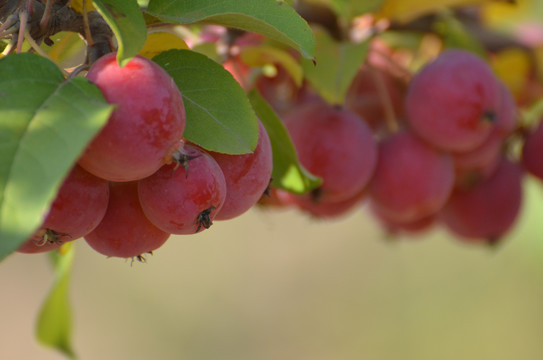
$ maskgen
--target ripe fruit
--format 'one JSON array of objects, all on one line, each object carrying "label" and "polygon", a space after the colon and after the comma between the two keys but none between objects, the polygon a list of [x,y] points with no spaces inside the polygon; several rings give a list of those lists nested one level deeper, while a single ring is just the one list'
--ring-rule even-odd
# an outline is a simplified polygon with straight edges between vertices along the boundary
[{"label": "ripe fruit", "polygon": [[209,153],[217,162],[223,172],[226,183],[226,198],[222,207],[217,213],[216,220],[226,220],[239,216],[251,208],[260,198],[268,186],[270,182],[272,170],[272,150],[268,134],[259,120],[259,137],[257,145],[253,153],[238,155],[231,155],[213,152]]},{"label": "ripe fruit", "polygon": [[523,148],[522,157],[522,161],[524,166],[528,172],[542,180],[543,180],[543,163],[542,159],[543,149],[543,118],[537,127],[531,134],[526,137]]},{"label": "ripe fruit", "polygon": [[360,117],[346,109],[336,109],[319,101],[306,104],[295,109],[286,116],[285,123],[297,151],[301,164],[312,173],[324,179],[322,185],[310,195],[315,201],[332,202],[347,200],[364,189],[369,182],[374,171],[377,157],[377,146],[370,128]]},{"label": "ripe fruit", "polygon": [[435,61],[427,65],[418,73],[414,77],[409,85],[406,101],[407,118],[413,131],[434,146],[447,151],[469,151],[482,143],[491,131],[493,122],[496,121],[499,101],[501,95],[497,80],[487,63],[472,53],[461,50],[446,50]]},{"label": "ripe fruit", "polygon": [[105,127],[92,141],[80,159],[79,164],[88,171],[98,176],[111,181],[132,181],[151,175],[163,165],[170,149],[182,136],[185,126],[185,114],[182,96],[172,78],[159,66],[150,60],[136,55],[126,66],[120,68],[116,60],[116,54],[112,53],[104,56],[94,63],[86,77],[100,88],[108,102],[117,106]]},{"label": "ripe fruit", "polygon": [[454,234],[479,241],[493,243],[503,236],[512,226],[519,212],[522,198],[522,168],[517,164],[513,163],[503,158],[493,175],[471,188],[465,189],[459,188],[455,189],[447,203],[440,213],[440,219]]},{"label": "ripe fruit", "polygon": [[450,155],[439,151],[431,147],[407,131],[402,131],[383,140],[380,145],[377,167],[369,189],[371,198],[378,211],[382,213],[389,219],[398,223],[407,223],[419,220],[436,212],[445,204],[452,190],[454,182],[454,169],[452,159]]},{"label": "ripe fruit", "polygon": [[107,182],[87,172],[80,167],[76,165],[65,179],[41,227],[23,247],[21,252],[39,252],[31,250],[30,242],[36,247],[43,247],[42,249],[55,248],[50,246],[44,247],[45,243],[54,243],[59,245],[64,242],[74,240],[86,235],[96,228],[106,213],[109,196],[109,187]]},{"label": "ripe fruit", "polygon": [[171,234],[164,232],[151,223],[145,216],[140,205],[138,195],[137,182],[132,182],[116,183],[112,182],[110,185],[110,197],[106,214],[103,219],[94,231],[85,236],[86,242],[95,250],[100,253],[109,257],[133,258],[137,258],[158,248],[163,245]]},{"label": "ripe fruit", "polygon": [[178,234],[193,234],[210,227],[215,216],[220,212],[226,197],[227,188],[224,176],[221,169],[215,160],[207,153],[192,145],[185,145],[181,152],[181,160],[182,166],[176,163],[164,166],[151,176],[139,181],[138,190],[143,211],[149,220],[160,229],[169,233]]}]

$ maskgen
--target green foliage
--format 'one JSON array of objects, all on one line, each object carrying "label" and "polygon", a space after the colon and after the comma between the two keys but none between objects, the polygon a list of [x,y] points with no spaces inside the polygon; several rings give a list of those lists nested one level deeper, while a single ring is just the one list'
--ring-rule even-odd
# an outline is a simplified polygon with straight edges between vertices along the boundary
[{"label": "green foliage", "polygon": [[333,8],[337,11],[340,16],[349,21],[355,17],[366,13],[378,10],[385,0],[367,0],[363,1],[341,0],[330,0]]},{"label": "green foliage", "polygon": [[12,252],[39,227],[64,177],[88,143],[106,122],[113,108],[106,102],[98,88],[83,78],[75,78],[65,81],[63,75],[53,62],[39,56],[25,53],[8,56],[0,60],[0,260]]},{"label": "green foliage", "polygon": [[325,5],[336,12],[339,17],[343,19],[343,21],[347,23],[351,21],[354,17],[370,12],[378,10],[381,5],[383,4],[384,0],[366,0],[362,1],[342,0],[306,0],[307,2]]},{"label": "green foliage", "polygon": [[117,54],[117,60],[121,66],[126,65],[131,58],[136,55],[143,46],[145,42],[147,32],[145,22],[142,13],[136,0],[93,0],[94,5],[107,22],[110,27],[113,31],[117,39],[119,46]]},{"label": "green foliage", "polygon": [[449,12],[444,12],[440,18],[434,25],[436,32],[442,36],[445,48],[459,48],[467,50],[477,54],[483,58],[487,58],[487,54],[486,51],[479,41],[471,34],[468,31],[462,23],[458,20]]},{"label": "green foliage", "polygon": [[291,46],[300,52],[305,58],[312,58],[314,54],[314,38],[308,25],[291,7],[284,3],[273,0],[185,0],[181,1],[171,0],[151,0],[147,12],[163,21],[184,24],[199,22],[211,23],[231,27],[262,34],[272,39]]},{"label": "green foliage", "polygon": [[187,120],[184,137],[192,142],[209,150],[230,154],[241,154],[250,152],[254,150],[258,141],[258,126],[256,118],[245,93],[230,73],[218,64],[204,55],[188,50],[171,50],[162,53],[153,59],[167,71],[177,84],[183,96]]},{"label": "green foliage", "polygon": [[249,97],[255,111],[266,129],[270,139],[273,155],[272,185],[278,188],[299,194],[304,194],[318,187],[322,182],[322,180],[308,172],[299,162],[294,146],[291,141],[286,128],[271,108],[256,90],[249,92]]},{"label": "green foliage", "polygon": [[71,312],[71,308],[68,297],[69,285],[71,271],[74,255],[74,248],[73,243],[69,242],[61,247],[59,251],[50,252],[51,260],[55,270],[55,279],[48,295],[43,304],[39,314],[36,326],[36,336],[39,341],[46,346],[54,348],[61,352],[69,358],[74,359],[75,355],[71,343],[72,317]]},{"label": "green foliage", "polygon": [[339,42],[335,40],[322,29],[315,28],[316,46],[316,57],[317,61],[316,65],[308,60],[302,59],[302,66],[304,71],[304,75],[312,86],[325,100],[331,104],[342,104],[345,98],[345,95],[351,83],[365,59],[368,51],[368,42],[358,44],[350,42]]}]

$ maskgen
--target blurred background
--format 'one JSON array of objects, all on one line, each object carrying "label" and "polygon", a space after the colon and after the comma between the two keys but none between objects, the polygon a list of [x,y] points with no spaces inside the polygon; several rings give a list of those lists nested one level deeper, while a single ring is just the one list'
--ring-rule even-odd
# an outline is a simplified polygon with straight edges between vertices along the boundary
[{"label": "blurred background", "polygon": [[[459,242],[438,228],[422,236],[389,238],[364,209],[356,211],[346,218],[331,222],[315,221],[292,211],[253,210],[238,219],[215,223],[211,229],[194,236],[174,236],[144,264],[105,257],[93,251],[81,240],[77,244],[70,294],[74,313],[73,343],[79,359],[158,359],[225,360],[310,359],[314,360],[353,359],[451,360],[455,359],[530,360],[543,359],[543,187],[530,181],[525,188],[525,202],[522,215],[513,231],[498,247],[492,248]],[[0,359],[65,359],[58,352],[40,346],[34,338],[34,326],[40,306],[53,280],[53,272],[46,256],[14,254],[0,264]]]}]

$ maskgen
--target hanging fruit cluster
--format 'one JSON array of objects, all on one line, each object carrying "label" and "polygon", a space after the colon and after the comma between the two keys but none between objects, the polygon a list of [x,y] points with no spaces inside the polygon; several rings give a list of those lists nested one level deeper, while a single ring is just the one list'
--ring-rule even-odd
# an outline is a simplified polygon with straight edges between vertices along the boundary
[{"label": "hanging fruit cluster", "polygon": [[[37,115],[19,124],[43,127],[41,114],[51,107],[46,100],[72,86],[99,93],[80,110],[81,103],[72,106],[85,117],[102,96],[110,108],[101,127],[87,123],[56,131],[63,134],[85,133],[83,148],[72,144],[69,156],[58,169],[68,175],[56,174],[49,179],[40,204],[47,204],[47,211],[32,210],[41,216],[39,228],[17,250],[24,253],[44,252],[81,237],[103,255],[139,259],[161,246],[173,234],[194,234],[209,228],[215,220],[231,220],[255,206],[293,207],[320,219],[337,218],[365,206],[388,232],[418,232],[440,223],[461,239],[494,244],[512,228],[521,209],[524,172],[543,178],[541,154],[543,126],[520,122],[518,102],[525,106],[535,99],[518,90],[515,95],[488,63],[497,51],[463,39],[452,45],[441,39],[422,57],[419,49],[402,54],[386,36],[388,30],[433,32],[435,22],[466,21],[467,12],[419,18],[418,22],[385,23],[376,14],[352,18],[348,26],[328,9],[301,1],[294,9],[273,1],[262,1],[256,18],[271,29],[240,21],[238,27],[249,31],[232,30],[222,24],[179,27],[161,22],[173,16],[164,12],[160,1],[151,1],[144,11],[135,5],[98,6],[99,12],[82,9],[79,3],[32,0],[25,3],[9,2],[0,6],[0,38],[6,39],[1,62],[0,106],[8,109],[21,91],[10,87],[10,76],[18,80],[38,64],[55,83],[33,109]],[[86,60],[81,66],[45,71],[51,62],[30,54],[21,54],[26,39],[32,50],[48,57],[38,43],[61,47],[50,38],[61,30],[74,31],[86,39]],[[173,19],[183,24],[184,11],[205,22],[204,10],[192,12],[180,5],[174,9]],[[13,161],[18,161],[18,151],[26,146],[24,130],[12,138]],[[295,24],[294,30],[282,29],[274,14],[282,14]],[[5,179],[1,195],[17,185],[17,175]],[[0,212],[10,212],[10,196],[0,197]],[[15,224],[18,215],[0,217],[2,226]],[[112,14],[124,13],[131,25],[125,28]],[[125,54],[131,46],[143,55]],[[299,15],[315,26],[310,29]],[[25,230],[22,222],[14,227]],[[63,118],[62,126],[71,127]],[[63,108],[52,107],[59,114]]]}]

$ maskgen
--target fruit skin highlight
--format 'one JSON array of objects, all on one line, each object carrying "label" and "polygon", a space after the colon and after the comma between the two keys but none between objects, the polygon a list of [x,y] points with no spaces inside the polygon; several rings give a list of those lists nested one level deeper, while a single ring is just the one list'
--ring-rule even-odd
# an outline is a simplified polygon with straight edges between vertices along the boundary
[{"label": "fruit skin highlight", "polygon": [[121,68],[117,62],[115,52],[104,56],[94,63],[88,73],[87,78],[100,88],[108,102],[116,105],[116,109],[105,126],[89,145],[79,161],[80,165],[88,171],[99,177],[116,182],[137,180],[151,175],[163,165],[170,149],[182,137],[185,127],[185,111],[182,96],[173,80],[165,70],[151,60],[138,56],[134,57],[127,65]]}]

